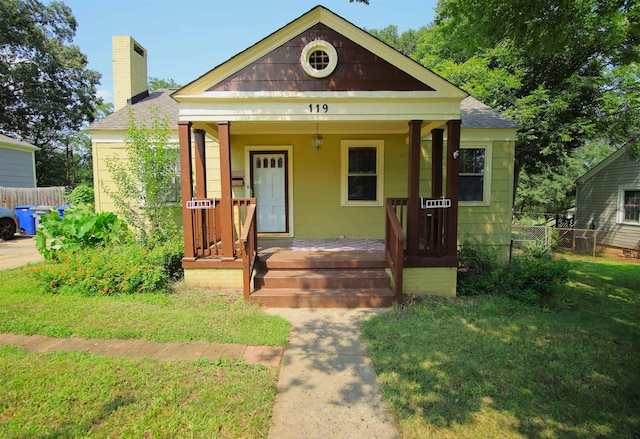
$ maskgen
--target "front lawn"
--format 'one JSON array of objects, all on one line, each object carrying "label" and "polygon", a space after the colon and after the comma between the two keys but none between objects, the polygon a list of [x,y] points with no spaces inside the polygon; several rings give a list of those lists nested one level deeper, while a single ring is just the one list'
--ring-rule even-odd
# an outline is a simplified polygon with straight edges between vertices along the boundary
[{"label": "front lawn", "polygon": [[178,287],[176,292],[171,294],[127,294],[105,297],[99,296],[89,297],[73,294],[54,295],[37,292],[28,270],[24,269],[2,270],[2,289],[0,293],[0,332],[22,334],[38,334],[56,337],[115,338],[141,338],[156,342],[175,341],[202,341],[256,345],[286,345],[288,338],[289,324],[282,318],[266,315],[256,305],[245,302],[239,293],[232,295],[225,293]]},{"label": "front lawn", "polygon": [[[142,438],[195,437],[258,438],[267,436],[276,391],[277,369],[224,360],[213,362],[205,360],[164,362],[148,359],[107,358],[87,353],[53,353],[41,355],[29,354],[16,347],[0,347],[0,437],[81,437],[102,438],[131,437]],[[178,286],[172,294],[135,294],[89,297],[76,294],[45,294],[37,292],[27,269],[2,270],[2,286],[0,292],[0,333],[39,334],[57,337],[114,338],[141,338],[154,341],[202,341],[259,345],[286,345],[290,324],[281,318],[264,314],[257,306],[244,302],[238,294],[190,289]]]},{"label": "front lawn", "polygon": [[386,400],[397,417],[403,438],[425,438],[495,437],[506,438],[539,437],[637,437],[640,433],[640,264],[620,262],[608,263],[593,259],[571,262],[571,280],[566,289],[545,306],[526,306],[504,297],[492,296],[451,299],[428,299],[421,303],[395,308],[392,312],[365,322],[364,329]]},{"label": "front lawn", "polygon": [[254,366],[243,363],[196,361],[161,362],[149,359],[138,361],[119,358],[107,358],[85,353],[54,353],[42,355],[31,355],[13,347],[0,347],[0,438],[183,438],[187,437],[254,438],[267,437],[272,407],[275,396],[277,371],[263,366]]}]

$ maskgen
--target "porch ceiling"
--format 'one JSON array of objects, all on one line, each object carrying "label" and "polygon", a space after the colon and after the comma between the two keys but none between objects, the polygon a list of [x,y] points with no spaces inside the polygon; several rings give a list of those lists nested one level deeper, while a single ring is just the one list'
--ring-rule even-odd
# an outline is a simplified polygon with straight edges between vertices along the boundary
[{"label": "porch ceiling", "polygon": [[[235,135],[260,134],[306,134],[313,135],[317,132],[323,135],[334,134],[354,134],[358,135],[367,134],[408,134],[408,121],[323,121],[298,121],[276,122],[252,121],[235,121],[231,123],[231,132]],[[194,123],[194,128],[200,128],[211,134],[217,133],[217,124],[208,122],[202,122],[198,123]],[[445,121],[429,123],[431,125],[444,126]]]}]

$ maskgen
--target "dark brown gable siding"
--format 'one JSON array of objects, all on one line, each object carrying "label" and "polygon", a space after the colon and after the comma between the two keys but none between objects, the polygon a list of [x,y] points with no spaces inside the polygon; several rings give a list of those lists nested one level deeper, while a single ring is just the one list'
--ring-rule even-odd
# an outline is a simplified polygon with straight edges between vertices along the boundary
[{"label": "dark brown gable siding", "polygon": [[[310,91],[433,91],[432,88],[399,69],[325,25],[317,24],[291,40],[208,90],[209,91],[294,91],[301,92]],[[314,78],[307,75],[300,64],[300,55],[307,43],[320,39],[330,42],[335,48],[338,54],[338,64],[334,72],[326,78]]]}]

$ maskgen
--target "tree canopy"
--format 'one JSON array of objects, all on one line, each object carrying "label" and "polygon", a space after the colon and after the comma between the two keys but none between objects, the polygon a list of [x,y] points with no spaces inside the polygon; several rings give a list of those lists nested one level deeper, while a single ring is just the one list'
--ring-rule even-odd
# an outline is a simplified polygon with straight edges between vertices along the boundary
[{"label": "tree canopy", "polygon": [[36,165],[39,185],[67,185],[64,170],[66,147],[79,129],[95,119],[101,100],[96,95],[96,87],[100,79],[100,74],[87,68],[87,57],[72,43],[77,25],[70,8],[61,2],[55,1],[45,4],[38,0],[0,0],[0,106],[4,109],[0,114],[0,132],[24,140],[41,148],[36,155]]},{"label": "tree canopy", "polygon": [[182,87],[173,79],[166,79],[155,77],[148,77],[148,90],[150,93],[156,90],[161,89],[174,89]]},{"label": "tree canopy", "polygon": [[[439,0],[433,24],[398,35],[395,25],[371,33],[522,125],[516,141],[516,186],[520,175],[527,175],[526,181],[535,185],[536,178],[566,171],[572,152],[592,139],[621,147],[631,135],[640,132],[640,52],[637,45],[640,38],[640,8],[637,2],[629,0],[567,0],[560,3],[550,0]],[[566,188],[566,184],[555,186]]]}]

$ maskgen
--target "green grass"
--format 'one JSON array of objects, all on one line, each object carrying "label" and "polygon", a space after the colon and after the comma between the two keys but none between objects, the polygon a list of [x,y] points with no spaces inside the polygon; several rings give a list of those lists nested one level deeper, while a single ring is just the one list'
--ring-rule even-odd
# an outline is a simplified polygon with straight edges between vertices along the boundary
[{"label": "green grass", "polygon": [[288,338],[289,323],[279,317],[266,315],[256,305],[244,302],[239,294],[232,295],[211,291],[205,291],[178,287],[174,294],[136,294],[105,297],[86,297],[72,294],[62,295],[43,294],[36,291],[27,269],[2,270],[2,289],[0,293],[0,332],[22,334],[38,334],[64,338],[74,336],[89,338],[139,338],[155,341],[203,341],[257,345],[286,345]]},{"label": "green grass", "polygon": [[389,313],[366,322],[364,328],[371,354],[382,383],[385,398],[397,417],[403,438],[429,438],[614,437],[638,437],[640,433],[640,264],[619,262],[611,263],[591,260],[572,260],[572,281],[552,302],[543,307],[528,307],[505,298],[493,296],[458,299],[430,299],[407,306],[398,307]]},{"label": "green grass", "polygon": [[148,359],[140,361],[102,357],[84,353],[55,353],[43,355],[29,355],[15,347],[0,347],[0,438],[65,438],[69,437],[88,438],[161,438],[184,437],[257,438],[267,437],[271,411],[276,389],[276,371],[262,366],[253,366],[242,363],[197,361],[193,362],[161,362]]},{"label": "green grass", "polygon": [[[123,358],[108,358],[85,353],[54,353],[42,355],[27,354],[17,347],[0,347],[0,438],[40,437],[45,438],[79,437],[104,438],[134,437],[139,438],[190,437],[258,438],[267,436],[276,389],[277,370],[224,359],[216,362],[204,360],[163,362],[147,359],[137,361]],[[178,286],[174,294],[120,295],[105,297],[89,297],[72,294],[55,295],[36,292],[27,269],[2,270],[2,288],[0,292],[0,332],[47,335],[56,337],[117,338],[141,338],[154,341],[205,341],[262,345],[283,345],[287,343],[290,324],[281,318],[264,314],[256,305],[245,303],[238,294],[188,289]]]}]

